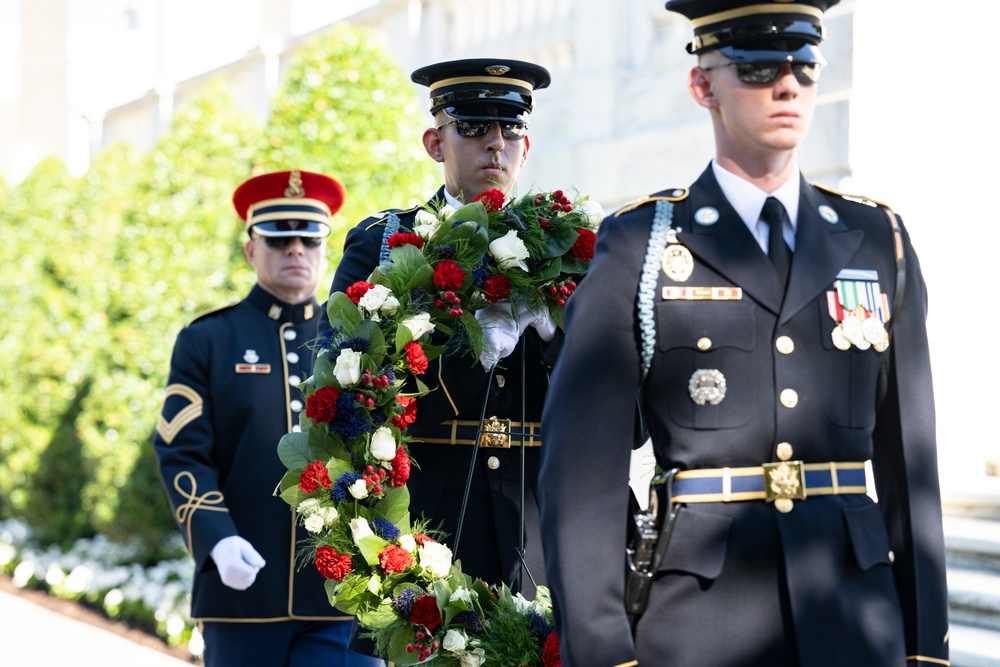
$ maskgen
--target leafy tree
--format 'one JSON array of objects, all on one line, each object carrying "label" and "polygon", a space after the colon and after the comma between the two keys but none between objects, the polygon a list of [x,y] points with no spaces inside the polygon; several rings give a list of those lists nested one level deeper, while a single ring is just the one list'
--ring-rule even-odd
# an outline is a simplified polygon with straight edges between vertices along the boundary
[{"label": "leafy tree", "polygon": [[[334,266],[339,261],[346,231],[369,214],[391,207],[403,208],[426,202],[438,186],[439,176],[436,164],[427,157],[420,139],[431,118],[419,103],[413,84],[392,58],[374,43],[365,29],[340,22],[300,51],[286,72],[284,83],[272,104],[272,115],[264,130],[256,166],[261,171],[296,168],[325,173],[339,180],[346,187],[345,203],[328,243],[328,258]],[[320,286],[324,299],[328,286]]]}]

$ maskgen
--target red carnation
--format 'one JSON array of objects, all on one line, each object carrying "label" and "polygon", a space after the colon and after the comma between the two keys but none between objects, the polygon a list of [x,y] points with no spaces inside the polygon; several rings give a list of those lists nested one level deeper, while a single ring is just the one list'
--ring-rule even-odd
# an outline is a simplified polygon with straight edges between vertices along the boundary
[{"label": "red carnation", "polygon": [[412,233],[398,232],[388,237],[387,244],[390,249],[409,244],[414,246],[419,249],[423,249],[424,241],[420,236]]},{"label": "red carnation", "polygon": [[358,304],[360,300],[365,294],[369,290],[375,286],[373,284],[365,281],[358,281],[346,289],[346,294],[354,304]]},{"label": "red carnation", "polygon": [[578,237],[571,249],[574,255],[581,260],[588,262],[592,260],[594,255],[594,247],[596,239],[596,234],[588,229],[577,229]]},{"label": "red carnation", "polygon": [[318,571],[327,579],[333,579],[340,581],[348,574],[352,573],[352,566],[351,557],[346,554],[340,554],[331,547],[327,546],[321,546],[316,548],[317,556],[315,561]]},{"label": "red carnation", "polygon": [[321,485],[326,489],[331,488],[332,483],[330,478],[328,469],[318,460],[308,464],[305,470],[300,476],[299,487],[302,491],[308,494],[314,491]]},{"label": "red carnation", "polygon": [[331,386],[325,386],[320,388],[314,393],[307,398],[306,407],[306,416],[318,422],[323,422],[328,423],[332,421],[336,413],[336,405],[339,395],[339,390]]},{"label": "red carnation", "polygon": [[[400,446],[391,462],[391,471],[389,477],[389,482],[392,486],[399,487],[404,486],[408,480],[411,470],[411,463],[409,458],[406,453],[404,448]],[[418,539],[418,544],[423,544]]]},{"label": "red carnation", "polygon": [[411,554],[399,546],[390,544],[380,553],[379,558],[380,565],[386,573],[395,572],[401,572],[405,569],[413,566],[414,562]]},{"label": "red carnation", "polygon": [[543,667],[561,667],[561,659],[559,653],[559,649],[557,632],[553,631],[547,637],[543,645],[542,658]]},{"label": "red carnation", "polygon": [[446,290],[455,290],[460,288],[465,280],[465,273],[452,259],[445,259],[437,264],[434,268],[433,279],[434,284]]},{"label": "red carnation", "polygon": [[410,612],[410,620],[412,623],[426,627],[429,632],[433,633],[443,623],[437,605],[436,599],[431,596],[424,595],[416,600]]},{"label": "red carnation", "polygon": [[420,533],[413,533],[413,536],[418,546],[422,546],[427,543],[435,543],[437,541],[424,534]]},{"label": "red carnation", "polygon": [[476,196],[473,200],[475,202],[480,201],[488,213],[499,210],[503,208],[506,197],[502,191],[494,188],[485,191]]},{"label": "red carnation", "polygon": [[415,421],[417,414],[416,400],[414,397],[396,396],[395,399],[403,408],[403,413],[390,419],[392,424],[402,431],[404,430]]},{"label": "red carnation", "polygon": [[420,343],[412,341],[405,346],[405,350],[407,355],[407,360],[409,368],[416,374],[422,374],[428,369],[428,360]]},{"label": "red carnation", "polygon": [[505,298],[509,295],[511,287],[510,279],[505,276],[497,275],[489,278],[484,281],[483,288],[485,298],[492,303],[496,303]]}]

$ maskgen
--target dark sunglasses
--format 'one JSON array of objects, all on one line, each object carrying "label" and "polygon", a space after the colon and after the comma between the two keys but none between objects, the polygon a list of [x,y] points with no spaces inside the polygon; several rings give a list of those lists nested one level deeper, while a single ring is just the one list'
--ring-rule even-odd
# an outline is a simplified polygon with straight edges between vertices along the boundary
[{"label": "dark sunglasses", "polygon": [[320,246],[324,240],[320,237],[290,236],[282,236],[278,237],[268,236],[260,236],[264,241],[268,248],[279,250],[288,247],[293,240],[300,239],[304,247],[309,248],[315,248]]},{"label": "dark sunglasses", "polygon": [[769,84],[776,81],[784,64],[790,65],[792,72],[799,84],[806,86],[813,85],[819,80],[821,67],[819,63],[794,62],[790,63],[775,62],[753,63],[727,62],[723,64],[702,68],[707,71],[724,67],[735,67],[738,80],[748,84]]},{"label": "dark sunglasses", "polygon": [[493,121],[474,121],[454,120],[443,124],[436,129],[440,130],[446,126],[454,124],[459,135],[463,137],[467,137],[471,138],[485,136],[489,131],[493,122],[498,122],[501,130],[501,134],[504,139],[512,141],[521,139],[527,134],[527,127],[525,123],[521,122]]}]

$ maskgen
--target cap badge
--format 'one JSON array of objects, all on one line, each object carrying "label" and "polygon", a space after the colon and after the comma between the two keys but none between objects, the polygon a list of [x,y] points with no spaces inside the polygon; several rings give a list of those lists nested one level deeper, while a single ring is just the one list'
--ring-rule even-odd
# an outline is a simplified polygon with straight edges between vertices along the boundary
[{"label": "cap badge", "polygon": [[688,280],[693,273],[694,263],[693,257],[688,249],[677,241],[677,229],[670,229],[667,233],[667,243],[661,258],[661,267],[667,277],[676,282],[683,282]]},{"label": "cap badge", "polygon": [[252,349],[247,349],[243,356],[244,361],[252,364],[258,362],[260,358],[256,351]]},{"label": "cap badge", "polygon": [[698,406],[710,405],[718,405],[725,397],[727,389],[726,379],[722,372],[716,369],[699,369],[694,372],[689,381],[689,393],[692,400]]},{"label": "cap badge", "polygon": [[834,224],[839,221],[839,216],[833,208],[827,205],[822,205],[818,207],[818,212],[823,219],[829,223]]},{"label": "cap badge", "polygon": [[718,210],[712,207],[707,206],[698,209],[694,214],[694,218],[697,223],[703,226],[710,226],[718,222],[720,216]]},{"label": "cap badge", "polygon": [[284,192],[285,197],[292,198],[299,198],[305,196],[300,170],[291,170],[289,176],[289,182]]},{"label": "cap badge", "polygon": [[297,230],[299,226],[302,223],[298,220],[290,220],[286,221],[289,227],[293,230]]},{"label": "cap badge", "polygon": [[502,76],[506,74],[510,71],[510,67],[503,65],[493,65],[485,68],[486,72],[491,75],[498,76]]}]

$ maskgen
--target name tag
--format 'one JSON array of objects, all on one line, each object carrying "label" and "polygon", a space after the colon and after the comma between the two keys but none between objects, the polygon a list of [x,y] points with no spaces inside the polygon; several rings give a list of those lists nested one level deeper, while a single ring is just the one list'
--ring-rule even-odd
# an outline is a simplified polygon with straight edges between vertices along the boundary
[{"label": "name tag", "polygon": [[699,287],[677,286],[664,286],[662,289],[662,300],[742,300],[742,288],[736,287]]},{"label": "name tag", "polygon": [[270,364],[249,364],[246,363],[242,364],[236,364],[235,369],[236,373],[263,374],[268,374],[271,372],[271,368]]}]

